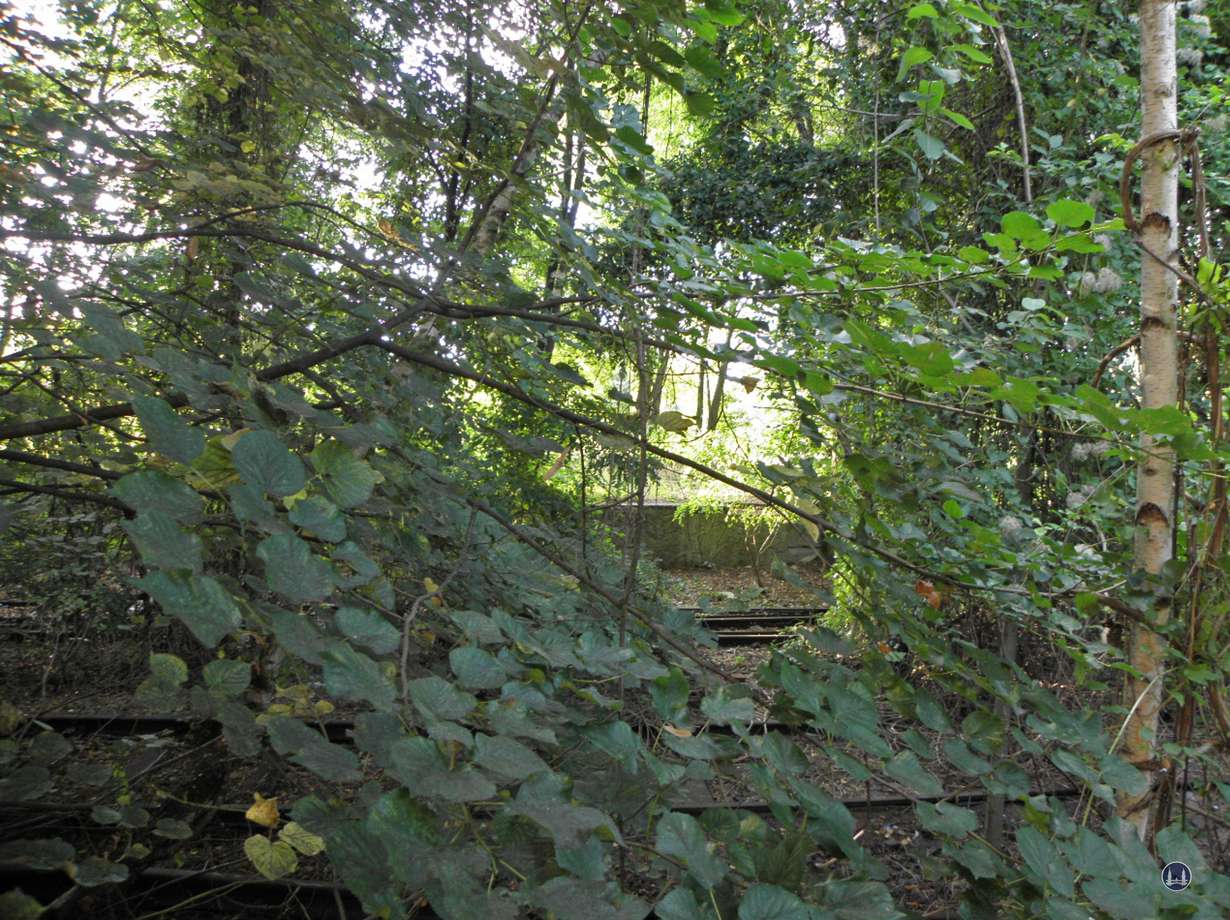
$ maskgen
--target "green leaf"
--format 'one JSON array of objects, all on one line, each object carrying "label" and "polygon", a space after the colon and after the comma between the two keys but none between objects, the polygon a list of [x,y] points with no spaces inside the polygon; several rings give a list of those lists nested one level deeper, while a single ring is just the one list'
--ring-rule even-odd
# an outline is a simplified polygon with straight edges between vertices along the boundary
[{"label": "green leaf", "polygon": [[324,663],[324,671],[326,692],[352,701],[368,701],[378,709],[385,709],[392,705],[394,694],[393,688],[372,659],[358,652],[345,643],[331,645],[319,654]]},{"label": "green leaf", "polygon": [[170,570],[189,570],[197,574],[203,569],[203,544],[198,536],[186,532],[174,518],[162,511],[151,509],[146,509],[139,512],[135,518],[121,522],[121,527],[132,539],[146,565],[156,568]]},{"label": "green leaf", "polygon": [[1159,889],[1164,890],[1158,881],[1151,889],[1140,883],[1127,881],[1097,878],[1085,880],[1082,884],[1083,893],[1100,908],[1106,911],[1117,920],[1155,920],[1159,915],[1158,906],[1161,896]]},{"label": "green leaf", "polygon": [[805,834],[795,832],[788,834],[777,842],[764,861],[759,876],[760,881],[790,890],[796,890],[802,883],[807,862],[814,852],[815,846],[810,837]]},{"label": "green leaf", "polygon": [[1037,219],[1028,213],[1017,211],[1006,213],[1001,219],[1001,226],[1004,233],[1018,240],[1027,240],[1037,235],[1042,230],[1041,225]]},{"label": "green leaf", "polygon": [[1071,869],[1053,844],[1032,826],[1024,826],[1017,831],[1016,840],[1022,855],[1028,865],[1051,889],[1067,897],[1072,897],[1075,893],[1075,877]]},{"label": "green leaf", "polygon": [[754,703],[750,696],[736,696],[732,687],[722,686],[717,691],[706,696],[701,704],[701,710],[704,715],[718,725],[727,725],[737,722],[751,722],[754,717]]},{"label": "green leaf", "polygon": [[452,720],[463,718],[472,712],[478,702],[473,695],[459,691],[453,685],[439,677],[433,676],[410,681],[407,686],[408,694],[412,703],[420,713],[437,719]]},{"label": "green leaf", "polygon": [[930,3],[923,2],[915,5],[907,13],[906,20],[909,21],[922,17],[934,19],[939,17],[939,11]]},{"label": "green leaf", "polygon": [[724,880],[727,869],[724,862],[708,849],[708,841],[699,823],[692,816],[678,813],[670,813],[660,818],[657,828],[657,847],[664,854],[676,857],[684,861],[689,872],[703,888],[712,888]]},{"label": "green leaf", "polygon": [[206,450],[206,435],[199,429],[191,426],[165,401],[156,397],[137,396],[133,398],[132,404],[153,449],[174,461],[189,465]]},{"label": "green leaf", "polygon": [[74,746],[69,740],[59,733],[51,730],[46,730],[35,736],[30,745],[29,752],[31,759],[42,764],[51,764],[61,760],[66,757],[74,751]]},{"label": "green leaf", "polygon": [[560,867],[580,878],[598,881],[605,879],[609,862],[609,846],[596,835],[590,838],[582,847],[572,850],[557,849],[555,856]]},{"label": "green leaf", "polygon": [[324,541],[339,543],[345,540],[347,536],[346,516],[334,505],[320,496],[311,496],[294,502],[288,516],[291,523],[309,532]]},{"label": "green leaf", "polygon": [[279,838],[290,845],[301,854],[307,856],[313,856],[325,851],[325,842],[323,838],[308,831],[295,821],[290,821],[279,833]]},{"label": "green leaf", "polygon": [[458,678],[462,686],[471,689],[498,689],[508,680],[508,676],[495,657],[483,649],[465,646],[454,649],[449,654],[450,668]]},{"label": "green leaf", "polygon": [[557,877],[546,882],[534,893],[533,900],[558,920],[642,920],[650,911],[650,906],[638,898],[622,893],[616,885],[601,881],[564,877]]},{"label": "green leaf", "polygon": [[669,673],[650,682],[648,689],[655,711],[663,718],[669,720],[675,718],[680,709],[686,707],[690,691],[690,686],[681,669],[673,668]]},{"label": "green leaf", "polygon": [[208,577],[189,573],[156,571],[139,580],[137,584],[162,606],[167,613],[180,619],[201,642],[212,649],[224,636],[242,627],[243,618],[233,598],[219,583]]},{"label": "green leaf", "polygon": [[676,411],[665,411],[654,417],[653,422],[665,430],[678,433],[685,432],[696,424],[695,419]]},{"label": "green leaf", "polygon": [[917,128],[913,130],[913,135],[920,149],[928,159],[935,160],[943,156],[945,149],[943,141]]},{"label": "green leaf", "polygon": [[356,507],[367,500],[382,477],[364,461],[355,456],[351,449],[340,441],[331,439],[320,444],[312,451],[311,460],[313,467],[322,478],[325,489],[339,508],[346,509]]},{"label": "green leaf", "polygon": [[327,561],[312,554],[310,544],[291,533],[280,533],[267,538],[257,547],[256,554],[265,564],[266,577],[270,588],[297,603],[308,603],[321,601],[331,594],[335,584],[335,572]]},{"label": "green leaf", "polygon": [[933,832],[956,837],[964,837],[976,830],[980,823],[977,815],[969,810],[943,801],[934,805],[927,802],[919,802],[916,806],[916,811],[924,827]]},{"label": "green leaf", "polygon": [[992,766],[989,762],[973,753],[962,739],[954,738],[945,742],[944,747],[945,754],[950,764],[960,770],[973,775],[984,775],[991,772]]},{"label": "green leaf", "polygon": [[514,740],[500,736],[492,737],[480,733],[475,736],[477,754],[473,760],[476,764],[494,772],[515,779],[526,779],[537,772],[549,772],[549,767],[545,761],[526,746]]},{"label": "green leaf", "polygon": [[756,884],[747,890],[739,904],[738,913],[738,920],[809,920],[811,913],[807,905],[793,894],[774,885]]},{"label": "green leaf", "polygon": [[95,887],[123,882],[128,878],[129,870],[126,865],[111,862],[101,856],[90,856],[75,864],[68,864],[69,875],[77,884],[83,887]]},{"label": "green leaf", "polygon": [[724,26],[733,27],[742,24],[746,18],[746,14],[741,11],[729,0],[706,0],[705,13],[712,21]]},{"label": "green leaf", "polygon": [[527,817],[545,829],[551,836],[558,848],[567,849],[576,849],[584,845],[591,835],[600,828],[605,828],[616,840],[620,839],[615,821],[595,808],[575,805],[553,799],[540,799],[526,796],[524,793],[505,807],[509,814]]},{"label": "green leaf", "polygon": [[240,477],[233,464],[230,451],[226,445],[226,438],[221,435],[208,439],[205,451],[191,463],[191,467],[213,490],[221,490],[230,485],[240,481]]},{"label": "green leaf", "polygon": [[908,49],[902,55],[897,76],[899,82],[904,80],[905,76],[910,69],[918,64],[931,60],[933,56],[932,52],[925,48],[916,46]]},{"label": "green leaf", "polygon": [[1149,788],[1149,780],[1146,774],[1139,769],[1131,765],[1118,756],[1111,753],[1100,761],[1099,766],[1103,781],[1113,789],[1123,791],[1130,795],[1141,795]]},{"label": "green leaf", "polygon": [[961,723],[961,736],[985,754],[994,754],[1004,742],[1006,730],[1000,717],[985,710],[974,710]]},{"label": "green leaf", "polygon": [[0,801],[28,801],[40,798],[52,788],[50,773],[46,767],[38,765],[28,765],[19,768],[8,775],[0,778]]},{"label": "green leaf", "polygon": [[0,863],[40,870],[60,870],[75,857],[74,847],[63,840],[57,839],[32,839],[9,841],[0,844]]},{"label": "green leaf", "polygon": [[884,768],[885,774],[901,783],[920,795],[927,796],[935,796],[942,795],[944,790],[938,780],[925,770],[915,754],[909,751],[899,753],[886,762]]},{"label": "green leaf", "polygon": [[313,729],[296,719],[283,716],[271,719],[267,727],[273,748],[280,754],[290,754],[290,761],[305,767],[330,782],[354,782],[363,779],[358,757],[354,751],[329,742],[318,730]]},{"label": "green leaf", "polygon": [[155,678],[177,686],[181,686],[188,680],[188,671],[186,663],[178,657],[170,654],[160,653],[151,653],[150,658],[150,669]]},{"label": "green leaf", "polygon": [[975,130],[974,123],[967,117],[946,107],[942,107],[938,110],[959,126],[971,131]]},{"label": "green leaf", "polygon": [[659,920],[712,920],[712,914],[708,914],[701,910],[693,893],[685,888],[676,888],[658,902],[655,912]]},{"label": "green leaf", "polygon": [[270,841],[267,837],[256,835],[246,839],[243,850],[259,873],[272,880],[280,878],[293,872],[298,866],[297,856],[290,844],[282,840]]},{"label": "green leaf", "polygon": [[226,659],[217,659],[204,666],[203,673],[211,692],[223,696],[234,696],[246,690],[250,682],[251,674],[251,666],[248,662]]},{"label": "green leaf", "polygon": [[1095,209],[1084,201],[1065,200],[1054,201],[1046,209],[1047,216],[1059,226],[1076,228],[1093,221],[1095,217]]},{"label": "green leaf", "polygon": [[0,894],[0,915],[8,920],[35,920],[44,913],[45,909],[41,903],[18,888],[10,890]]},{"label": "green leaf", "polygon": [[364,646],[379,655],[391,653],[401,645],[401,631],[386,620],[378,611],[353,607],[341,607],[335,615],[334,622],[338,630],[356,644]]},{"label": "green leaf", "polygon": [[183,840],[190,839],[193,835],[192,829],[186,822],[177,819],[163,818],[157,821],[152,832],[154,835],[170,839]]},{"label": "green leaf", "polygon": [[958,44],[952,46],[952,50],[956,51],[964,55],[971,60],[980,64],[988,64],[992,62],[992,58],[984,52],[972,45],[968,44]]},{"label": "green leaf", "polygon": [[112,491],[116,497],[138,511],[145,510],[160,511],[183,524],[197,524],[204,518],[204,499],[185,483],[159,471],[143,471],[127,475],[112,486]]},{"label": "green leaf", "polygon": [[952,5],[951,12],[991,28],[996,28],[998,24],[994,17],[980,7],[975,4],[966,2],[959,2]]},{"label": "green leaf", "polygon": [[701,118],[709,117],[715,111],[715,101],[710,94],[693,92],[684,94],[684,101],[691,115]]},{"label": "green leaf", "polygon": [[237,442],[232,450],[232,462],[245,483],[265,493],[281,497],[293,495],[301,491],[306,481],[305,471],[299,458],[292,454],[272,432],[265,430],[247,432]]},{"label": "green leaf", "polygon": [[695,45],[685,50],[684,56],[689,66],[708,79],[721,80],[725,76],[726,70],[719,61],[713,57],[712,51],[706,45]]}]

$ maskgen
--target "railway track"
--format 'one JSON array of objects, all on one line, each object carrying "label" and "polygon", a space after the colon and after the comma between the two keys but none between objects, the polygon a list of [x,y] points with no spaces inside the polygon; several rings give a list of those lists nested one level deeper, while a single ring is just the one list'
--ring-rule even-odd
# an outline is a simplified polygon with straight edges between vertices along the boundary
[{"label": "railway track", "polygon": [[784,631],[793,627],[813,624],[829,611],[829,607],[764,607],[735,612],[730,611],[710,612],[698,607],[682,607],[683,611],[693,613],[701,624],[716,633],[719,646],[729,646],[765,644],[780,640]]},{"label": "railway track", "polygon": [[[109,917],[145,916],[171,910],[176,918],[296,916],[316,920],[365,916],[356,897],[344,887],[328,881],[289,878],[270,881],[251,873],[251,865],[245,859],[208,861],[208,868],[189,869],[161,866],[135,871],[120,893],[114,892]],[[216,735],[222,731],[219,722],[183,715],[148,715],[117,712],[85,713],[47,713],[36,716],[35,723],[63,734],[120,736],[186,735],[194,731]],[[888,839],[885,829],[909,825],[918,802],[949,802],[977,810],[987,801],[986,793],[960,791],[945,795],[915,798],[893,795],[864,795],[839,801],[867,831],[870,848],[928,846],[926,835]],[[738,612],[689,609],[703,625],[716,633],[720,646],[749,645],[779,641],[789,628],[815,623],[829,608],[764,607]],[[245,818],[245,805],[213,804],[192,841],[210,842],[215,853],[222,854],[251,834],[257,829]],[[703,783],[686,790],[686,801],[671,804],[671,810],[698,816],[716,809],[770,816],[774,811],[768,802],[743,800],[716,801]],[[0,802],[0,826],[40,808],[70,812],[83,824],[89,824],[89,806]],[[57,919],[74,916],[73,883],[63,872],[43,872],[44,890],[66,909],[46,916]],[[307,722],[336,744],[353,744],[354,721],[347,719]],[[793,732],[793,727],[771,719],[751,724],[752,732]],[[16,878],[0,866],[0,890],[19,883],[29,890],[31,880],[24,872]],[[1079,794],[1076,789],[1034,789],[1030,794],[1071,798]],[[422,920],[435,920],[435,916],[425,905],[415,913]],[[949,916],[939,912],[930,916],[935,920]]]}]

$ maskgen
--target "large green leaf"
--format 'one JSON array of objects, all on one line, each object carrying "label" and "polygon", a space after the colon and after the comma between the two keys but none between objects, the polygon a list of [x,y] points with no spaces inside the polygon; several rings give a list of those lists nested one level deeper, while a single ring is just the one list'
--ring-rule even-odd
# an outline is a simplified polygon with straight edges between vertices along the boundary
[{"label": "large green leaf", "polygon": [[463,686],[472,689],[498,689],[510,678],[494,655],[484,649],[468,646],[462,646],[451,651],[449,655],[450,668]]},{"label": "large green leaf", "polygon": [[297,868],[298,858],[294,849],[287,842],[280,840],[272,841],[260,834],[247,839],[244,844],[244,851],[259,873],[270,879],[277,879],[289,874]]},{"label": "large green leaf", "polygon": [[319,653],[323,660],[326,691],[343,699],[355,701],[368,701],[378,709],[385,709],[392,705],[394,694],[392,685],[382,672],[376,662],[344,643],[338,643]]},{"label": "large green leaf", "polygon": [[477,701],[473,695],[457,690],[453,685],[439,677],[420,678],[409,682],[407,688],[411,702],[423,714],[436,719],[455,720],[465,717],[475,708]]},{"label": "large green leaf", "polygon": [[346,519],[340,510],[330,502],[319,496],[311,496],[294,502],[288,515],[291,523],[310,532],[322,540],[339,543],[346,539],[347,535]]},{"label": "large green leaf", "polygon": [[329,440],[320,444],[312,451],[311,460],[313,466],[322,479],[326,491],[339,508],[346,509],[358,506],[370,497],[376,484],[381,480],[381,476],[364,461],[355,456],[353,450],[338,440]]},{"label": "large green leaf", "polygon": [[265,430],[247,432],[240,438],[232,449],[232,463],[247,484],[263,492],[281,497],[293,495],[301,491],[306,481],[305,471],[299,458],[292,454],[272,432]]},{"label": "large green leaf", "polygon": [[889,777],[900,782],[916,793],[926,796],[942,795],[944,790],[939,781],[926,771],[913,752],[907,751],[899,753],[885,763],[884,770]]},{"label": "large green leaf", "polygon": [[242,627],[243,618],[232,596],[217,582],[211,578],[182,571],[171,572],[155,571],[137,582],[167,613],[181,619],[200,641],[212,648],[226,635]]},{"label": "large green leaf", "polygon": [[811,915],[809,907],[795,895],[776,886],[767,884],[756,884],[747,890],[740,902],[738,912],[738,920],[810,920]]},{"label": "large green leaf", "polygon": [[324,600],[333,590],[336,579],[336,573],[327,561],[313,554],[307,542],[290,533],[280,533],[269,537],[263,541],[257,549],[256,554],[265,564],[266,576],[270,587],[294,602],[305,603]]},{"label": "large green leaf", "polygon": [[534,752],[524,745],[512,739],[499,736],[494,737],[478,733],[475,738],[476,744],[475,763],[493,772],[515,779],[525,779],[535,773],[549,770],[548,764]]},{"label": "large green leaf", "polygon": [[203,453],[206,447],[206,435],[199,429],[191,426],[165,401],[156,397],[137,396],[131,401],[153,449],[172,460],[185,464],[190,464]]},{"label": "large green leaf", "polygon": [[182,481],[159,471],[141,471],[124,476],[111,487],[116,497],[135,509],[160,511],[183,524],[197,524],[204,518],[204,502],[200,495]]},{"label": "large green leaf", "polygon": [[224,696],[234,696],[246,690],[251,680],[251,665],[247,662],[228,659],[217,659],[207,664],[203,669],[203,673],[211,692]]},{"label": "large green leaf", "polygon": [[378,611],[353,607],[341,607],[335,615],[334,622],[337,628],[353,642],[366,647],[378,654],[387,654],[398,648],[401,642],[401,632],[384,618]]},{"label": "large green leaf", "polygon": [[692,816],[679,813],[670,813],[660,819],[657,826],[657,847],[662,853],[682,860],[690,873],[703,888],[712,888],[724,880],[727,870],[725,863],[714,853],[709,850],[707,839],[699,823]]},{"label": "large green leaf", "polygon": [[674,719],[680,710],[687,705],[690,689],[689,684],[681,669],[675,667],[669,674],[651,681],[648,688],[655,711],[666,720]]},{"label": "large green leaf", "polygon": [[1028,865],[1051,889],[1067,897],[1072,897],[1075,892],[1075,876],[1054,845],[1032,826],[1025,826],[1018,830],[1016,840],[1022,855]]},{"label": "large green leaf", "polygon": [[651,906],[638,898],[621,892],[617,886],[606,882],[565,877],[559,877],[550,880],[534,894],[534,901],[551,912],[561,920],[641,920],[649,914]]},{"label": "large green leaf", "polygon": [[154,509],[144,509],[133,519],[120,522],[123,528],[133,540],[146,564],[155,568],[171,570],[189,570],[198,574],[203,569],[203,544],[199,537],[184,530],[174,518],[162,511]]},{"label": "large green leaf", "polygon": [[324,779],[335,782],[354,782],[362,779],[358,757],[353,751],[330,742],[317,730],[310,728],[299,720],[287,717],[279,717],[270,720],[267,727],[272,745],[279,754],[290,754],[289,759],[311,770]]}]

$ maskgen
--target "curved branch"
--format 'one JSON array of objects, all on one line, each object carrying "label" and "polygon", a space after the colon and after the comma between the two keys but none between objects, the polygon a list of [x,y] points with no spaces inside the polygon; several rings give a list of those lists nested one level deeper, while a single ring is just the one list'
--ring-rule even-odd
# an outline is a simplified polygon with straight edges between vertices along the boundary
[{"label": "curved branch", "polygon": [[81,474],[114,481],[120,479],[124,474],[106,469],[56,459],[26,452],[4,449],[0,449],[0,460],[4,460]]},{"label": "curved branch", "polygon": [[123,502],[107,496],[90,493],[65,490],[4,478],[0,478],[0,485],[14,491],[49,495],[71,501],[86,501],[106,506],[122,512],[127,516],[131,516],[136,513],[130,506]]}]

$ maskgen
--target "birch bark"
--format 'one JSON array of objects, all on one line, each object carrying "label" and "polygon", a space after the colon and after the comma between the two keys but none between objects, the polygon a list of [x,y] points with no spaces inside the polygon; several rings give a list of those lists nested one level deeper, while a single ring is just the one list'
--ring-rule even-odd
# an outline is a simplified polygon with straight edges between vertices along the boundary
[{"label": "birch bark", "polygon": [[[1141,215],[1139,237],[1142,245],[1140,353],[1141,403],[1145,410],[1178,404],[1178,344],[1176,324],[1177,276],[1160,260],[1175,261],[1178,241],[1178,192],[1180,151],[1174,140],[1166,139],[1150,145],[1142,155]],[[1128,710],[1121,752],[1152,780],[1160,767],[1157,752],[1158,715],[1164,700],[1164,641],[1155,628],[1133,622],[1128,629],[1126,652],[1135,674],[1124,681],[1123,703]],[[1142,128],[1143,136],[1177,131],[1176,12],[1173,0],[1144,0],[1140,3]],[[1172,557],[1175,521],[1174,462],[1172,450],[1148,434],[1141,437],[1142,456],[1137,479],[1135,563],[1139,569],[1156,577]],[[1151,836],[1153,804],[1150,791],[1137,795],[1118,793],[1117,813],[1133,825],[1144,840]],[[1166,624],[1171,612],[1170,592],[1158,585],[1153,596],[1157,628]]]}]

